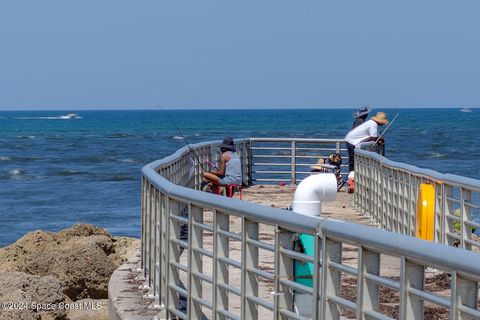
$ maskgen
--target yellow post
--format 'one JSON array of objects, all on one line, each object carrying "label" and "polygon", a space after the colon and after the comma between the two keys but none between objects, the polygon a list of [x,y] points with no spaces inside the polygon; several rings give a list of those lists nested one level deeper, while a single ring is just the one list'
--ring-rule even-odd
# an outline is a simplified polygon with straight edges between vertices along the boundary
[{"label": "yellow post", "polygon": [[435,202],[435,193],[434,186],[430,184],[420,184],[419,188],[417,205],[416,220],[416,237],[425,240],[434,241],[434,232],[435,222],[434,218]]}]

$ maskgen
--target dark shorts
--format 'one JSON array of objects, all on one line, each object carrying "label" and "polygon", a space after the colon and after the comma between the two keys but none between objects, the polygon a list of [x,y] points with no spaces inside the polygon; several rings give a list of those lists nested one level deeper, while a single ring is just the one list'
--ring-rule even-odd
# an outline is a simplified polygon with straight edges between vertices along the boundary
[{"label": "dark shorts", "polygon": [[347,142],[347,146],[349,159],[349,172],[352,171],[354,171],[354,152],[355,146]]}]

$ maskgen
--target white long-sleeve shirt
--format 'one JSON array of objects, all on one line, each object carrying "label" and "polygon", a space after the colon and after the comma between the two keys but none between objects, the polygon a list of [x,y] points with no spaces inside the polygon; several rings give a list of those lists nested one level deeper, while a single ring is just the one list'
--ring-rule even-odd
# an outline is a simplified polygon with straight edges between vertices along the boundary
[{"label": "white long-sleeve shirt", "polygon": [[344,139],[347,142],[355,146],[361,142],[365,141],[372,137],[378,137],[378,124],[372,120],[368,120],[362,124],[357,127],[353,129],[348,133]]}]

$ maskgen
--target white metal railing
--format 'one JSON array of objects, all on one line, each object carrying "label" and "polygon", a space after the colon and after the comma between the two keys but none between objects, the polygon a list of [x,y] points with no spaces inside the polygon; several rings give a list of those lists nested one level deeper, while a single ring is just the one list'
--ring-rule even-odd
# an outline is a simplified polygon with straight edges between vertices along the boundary
[{"label": "white metal railing", "polygon": [[278,182],[288,182],[291,184],[295,184],[310,174],[310,166],[316,163],[319,158],[328,159],[328,156],[333,153],[340,153],[343,159],[342,170],[343,175],[347,175],[348,161],[347,150],[343,139],[311,139],[289,138],[250,138],[251,148],[252,181],[265,183]]},{"label": "white metal railing", "polygon": [[[142,243],[141,274],[149,291],[149,297],[154,300],[152,307],[159,309],[159,318],[204,319],[254,319],[270,317],[274,319],[306,319],[293,311],[294,292],[305,293],[311,297],[313,319],[336,319],[350,315],[355,318],[390,319],[397,317],[401,319],[422,319],[429,308],[449,314],[451,319],[480,318],[477,303],[480,274],[480,256],[476,253],[418,239],[404,235],[351,223],[306,216],[290,211],[257,205],[243,201],[219,196],[191,189],[198,186],[202,171],[198,162],[207,159],[214,160],[216,143],[203,143],[179,150],[171,156],[147,165],[142,169]],[[425,281],[425,267],[433,267],[448,273],[451,278],[447,291],[441,295],[431,291]],[[313,265],[313,288],[294,281],[293,260],[299,260]],[[293,250],[292,237],[296,232],[314,236],[314,257]],[[250,147],[255,138],[236,141],[242,152],[243,166],[250,181],[253,173],[250,168],[252,156]],[[378,292],[387,287],[397,301],[393,311],[385,308]],[[392,277],[383,275],[384,261],[393,259],[398,265],[397,274]],[[352,266],[343,256],[346,249],[354,255],[358,262]],[[346,290],[345,283],[348,279],[353,284]]]},{"label": "white metal railing", "polygon": [[416,226],[416,218],[417,196],[420,184],[425,183],[433,185],[435,189],[435,241],[440,243],[476,251],[480,250],[480,243],[472,230],[480,227],[479,223],[474,220],[475,216],[480,216],[480,181],[464,177],[441,173],[389,160],[377,154],[366,150],[358,149],[355,155],[355,179],[356,189],[354,200],[356,207],[362,212],[370,216],[382,229],[408,235],[415,236]]}]

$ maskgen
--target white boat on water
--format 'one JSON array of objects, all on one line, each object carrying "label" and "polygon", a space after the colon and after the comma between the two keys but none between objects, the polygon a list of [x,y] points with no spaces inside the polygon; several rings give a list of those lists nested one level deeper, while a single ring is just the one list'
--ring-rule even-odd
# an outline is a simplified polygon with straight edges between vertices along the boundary
[{"label": "white boat on water", "polygon": [[62,119],[73,119],[78,118],[78,115],[74,113],[68,113],[68,114],[60,116],[59,118]]},{"label": "white boat on water", "polygon": [[472,110],[470,108],[466,107],[459,110],[462,112],[472,112]]}]

